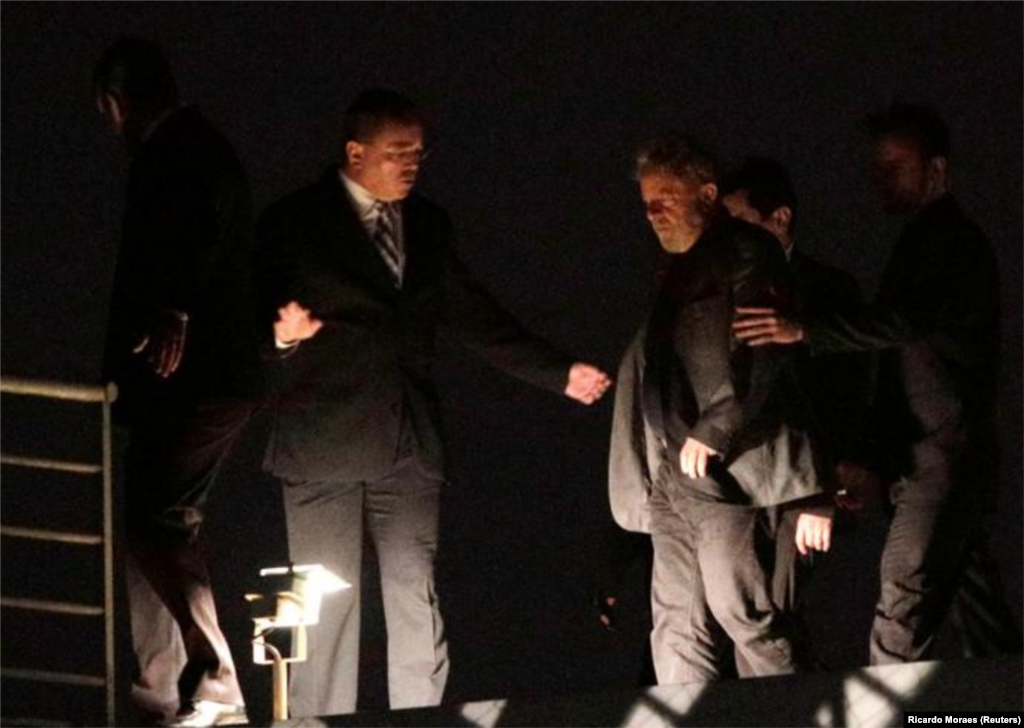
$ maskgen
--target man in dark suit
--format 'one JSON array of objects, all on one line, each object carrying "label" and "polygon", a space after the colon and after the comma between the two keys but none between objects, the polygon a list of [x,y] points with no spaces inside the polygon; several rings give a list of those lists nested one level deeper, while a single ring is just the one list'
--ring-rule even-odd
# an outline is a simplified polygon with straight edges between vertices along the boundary
[{"label": "man in dark suit", "polygon": [[[799,307],[812,312],[827,309],[849,312],[860,306],[862,301],[858,283],[849,273],[818,261],[795,247],[795,233],[799,211],[798,200],[789,174],[778,161],[764,157],[750,156],[723,178],[720,187],[724,205],[732,216],[759,226],[774,235],[782,247],[794,276]],[[819,457],[825,464],[823,474],[829,482],[829,491],[836,492],[834,471],[851,467],[846,461],[854,456],[855,438],[863,424],[872,386],[872,361],[864,354],[845,354],[815,358],[802,351],[796,359],[796,374],[810,404],[815,419]],[[779,609],[793,619],[804,634],[798,598],[812,562],[813,552],[797,547],[796,531],[799,513],[812,510],[824,517],[834,511],[831,494],[819,498],[817,503],[791,503],[775,509],[774,516],[780,519],[780,534],[775,563],[774,599]],[[801,648],[810,649],[809,640],[801,639]],[[840,494],[839,504],[847,503]]]},{"label": "man in dark suit", "polygon": [[[881,562],[881,591],[870,636],[870,652],[873,665],[926,659],[949,608],[968,657],[1021,651],[1021,635],[1005,604],[997,569],[987,548],[986,514],[994,502],[996,475],[995,399],[1000,341],[1000,308],[998,266],[985,234],[964,213],[949,192],[949,130],[935,111],[926,107],[900,103],[868,118],[866,125],[873,141],[873,180],[885,212],[910,217],[887,263],[876,305],[849,311],[804,311],[802,321],[757,306],[741,311],[747,318],[736,323],[737,335],[752,345],[805,341],[813,353],[884,349],[870,434],[875,456],[868,462],[889,482],[892,519]],[[872,480],[861,467],[849,473],[851,491]]]},{"label": "man in dark suit", "polygon": [[[650,530],[654,542],[652,650],[659,683],[715,680],[723,677],[725,647],[730,639],[752,676],[793,672],[801,656],[794,655],[790,627],[771,600],[772,566],[777,526],[766,519],[768,507],[807,498],[820,492],[808,434],[809,413],[786,370],[790,357],[782,347],[749,353],[731,339],[732,307],[739,302],[770,301],[785,306],[794,298],[791,276],[776,240],[760,229],[729,217],[719,203],[715,159],[687,137],[669,137],[646,144],[637,154],[637,175],[648,218],[669,260],[652,314],[621,366],[610,459],[610,496],[616,521],[629,530]],[[830,536],[827,519],[804,513],[806,548],[827,550]]]},{"label": "man in dark suit", "polygon": [[[126,460],[128,573],[133,635],[140,672],[132,691],[141,706],[173,716],[170,725],[226,725],[245,722],[244,702],[228,645],[219,627],[209,577],[197,541],[206,496],[231,447],[254,410],[259,387],[259,372],[249,280],[253,217],[245,171],[231,147],[194,107],[180,106],[173,76],[160,50],[146,41],[127,39],[108,48],[95,69],[95,98],[114,131],[124,139],[131,156],[123,234],[114,281],[105,357],[105,376],[120,386],[115,416],[131,430]],[[167,609],[177,623],[178,635],[167,622]]]},{"label": "man in dark suit", "polygon": [[433,705],[441,701],[449,667],[444,630],[434,586],[439,496],[444,474],[437,399],[432,378],[437,330],[447,324],[471,349],[498,368],[536,385],[590,404],[599,398],[611,381],[593,366],[575,363],[521,328],[467,274],[454,255],[451,223],[443,210],[412,191],[424,151],[424,125],[418,108],[401,94],[385,89],[371,89],[358,96],[344,114],[342,166],[331,166],[319,181],[275,203],[263,215],[259,226],[268,314],[282,371],[275,422],[266,464],[282,480],[291,560],[321,564],[353,584],[353,589],[325,600],[318,625],[310,629],[310,659],[292,670],[290,705],[296,717],[351,712],[356,706],[360,625],[360,571],[364,522],[376,546],[388,636],[388,681],[391,708]]}]

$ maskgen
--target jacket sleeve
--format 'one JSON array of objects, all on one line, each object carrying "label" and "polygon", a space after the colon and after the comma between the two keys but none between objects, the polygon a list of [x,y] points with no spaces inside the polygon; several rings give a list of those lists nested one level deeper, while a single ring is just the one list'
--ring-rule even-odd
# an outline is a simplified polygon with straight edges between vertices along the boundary
[{"label": "jacket sleeve", "polygon": [[891,348],[923,339],[949,358],[970,365],[990,354],[986,342],[993,330],[991,322],[998,319],[999,299],[998,268],[987,241],[977,228],[951,224],[950,228],[935,230],[928,241],[926,259],[922,256],[898,281],[905,291],[897,305],[882,302],[848,311],[811,312],[804,324],[807,341],[813,354]]},{"label": "jacket sleeve", "polygon": [[215,220],[202,199],[186,191],[174,190],[170,182],[149,180],[143,190],[129,191],[130,203],[126,224],[125,240],[118,263],[124,289],[117,298],[121,308],[122,325],[132,343],[149,332],[155,314],[163,310],[171,310],[195,316],[197,302],[201,300],[208,285],[218,234]]},{"label": "jacket sleeve", "polygon": [[231,253],[226,247],[230,241],[251,235],[251,210],[246,179],[240,170],[228,169],[204,179],[194,179],[187,166],[172,160],[157,168],[150,168],[144,180],[137,176],[133,181],[137,188],[129,194],[135,198],[130,215],[131,233],[151,254],[139,257],[147,268],[139,278],[147,283],[137,289],[139,308],[149,314],[166,308],[193,315],[208,298]]},{"label": "jacket sleeve", "polygon": [[280,349],[276,347],[273,326],[277,318],[277,310],[292,300],[302,302],[303,297],[299,280],[297,252],[286,234],[288,217],[279,203],[270,207],[261,215],[257,227],[257,263],[255,267],[255,280],[260,358],[267,363],[282,360],[294,354],[301,346]]},{"label": "jacket sleeve", "polygon": [[[560,394],[564,392],[573,360],[559,352],[549,343],[525,330],[469,273],[448,244],[445,256],[445,322],[461,342],[474,353],[499,370],[541,388]],[[452,237],[450,224],[446,217],[444,222],[448,227],[448,241]]]},{"label": "jacket sleeve", "polygon": [[844,311],[826,311],[808,312],[803,323],[807,343],[813,355],[876,350],[898,346],[916,339],[915,329],[907,317],[894,309],[879,305],[866,305],[856,309]]}]

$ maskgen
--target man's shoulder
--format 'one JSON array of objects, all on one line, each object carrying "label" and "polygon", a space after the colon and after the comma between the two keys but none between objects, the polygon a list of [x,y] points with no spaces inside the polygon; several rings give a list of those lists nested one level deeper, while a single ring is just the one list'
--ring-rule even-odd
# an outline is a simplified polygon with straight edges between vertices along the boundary
[{"label": "man's shoulder", "polygon": [[798,279],[812,281],[824,288],[832,288],[840,290],[859,289],[859,285],[855,277],[848,271],[823,261],[800,250],[794,249],[791,254],[790,262]]},{"label": "man's shoulder", "polygon": [[916,240],[918,244],[926,245],[930,255],[935,259],[944,261],[949,266],[972,266],[983,260],[993,266],[995,257],[990,240],[980,225],[966,213],[955,198],[949,194],[935,203],[908,226],[907,230],[912,240]]},{"label": "man's shoulder", "polygon": [[132,163],[131,179],[149,189],[179,197],[193,196],[197,194],[218,197],[227,190],[248,189],[248,180],[245,168],[235,149],[223,134],[194,107],[185,107],[175,110],[155,128]]},{"label": "man's shoulder", "polygon": [[988,245],[988,240],[986,235],[979,224],[963,209],[958,200],[951,195],[947,194],[932,204],[921,213],[915,222],[923,229],[923,233],[936,238],[955,239],[963,239],[977,245]]},{"label": "man's shoulder", "polygon": [[144,152],[149,151],[171,155],[180,163],[198,163],[207,159],[203,155],[217,154],[234,159],[239,158],[234,148],[217,126],[207,119],[196,106],[186,106],[171,111],[156,127],[143,145]]},{"label": "man's shoulder", "polygon": [[763,247],[781,250],[778,240],[770,233],[758,226],[740,219],[725,216],[716,222],[717,232],[716,238],[729,248],[736,249],[740,251],[761,251]]},{"label": "man's shoulder", "polygon": [[715,241],[713,248],[717,254],[728,257],[733,263],[784,265],[785,258],[777,238],[758,226],[742,220],[728,217],[717,222],[717,233],[712,237]]}]

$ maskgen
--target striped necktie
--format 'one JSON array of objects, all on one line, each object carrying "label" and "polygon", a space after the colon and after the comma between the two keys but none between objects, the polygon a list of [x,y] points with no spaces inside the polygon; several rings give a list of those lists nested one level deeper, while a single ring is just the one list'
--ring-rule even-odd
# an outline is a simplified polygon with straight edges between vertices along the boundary
[{"label": "striped necktie", "polygon": [[404,257],[395,234],[392,206],[383,202],[376,202],[375,207],[377,214],[375,226],[372,237],[384,261],[393,274],[396,287],[401,287],[403,275]]}]

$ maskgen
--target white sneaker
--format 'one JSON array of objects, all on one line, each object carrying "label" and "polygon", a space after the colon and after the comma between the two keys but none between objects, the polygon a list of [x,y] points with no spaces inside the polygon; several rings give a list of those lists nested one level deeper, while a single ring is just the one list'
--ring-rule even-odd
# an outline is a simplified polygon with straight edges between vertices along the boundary
[{"label": "white sneaker", "polygon": [[216,726],[249,725],[244,705],[229,704],[206,700],[196,700],[182,708],[174,718],[161,724],[167,728],[202,728]]}]

